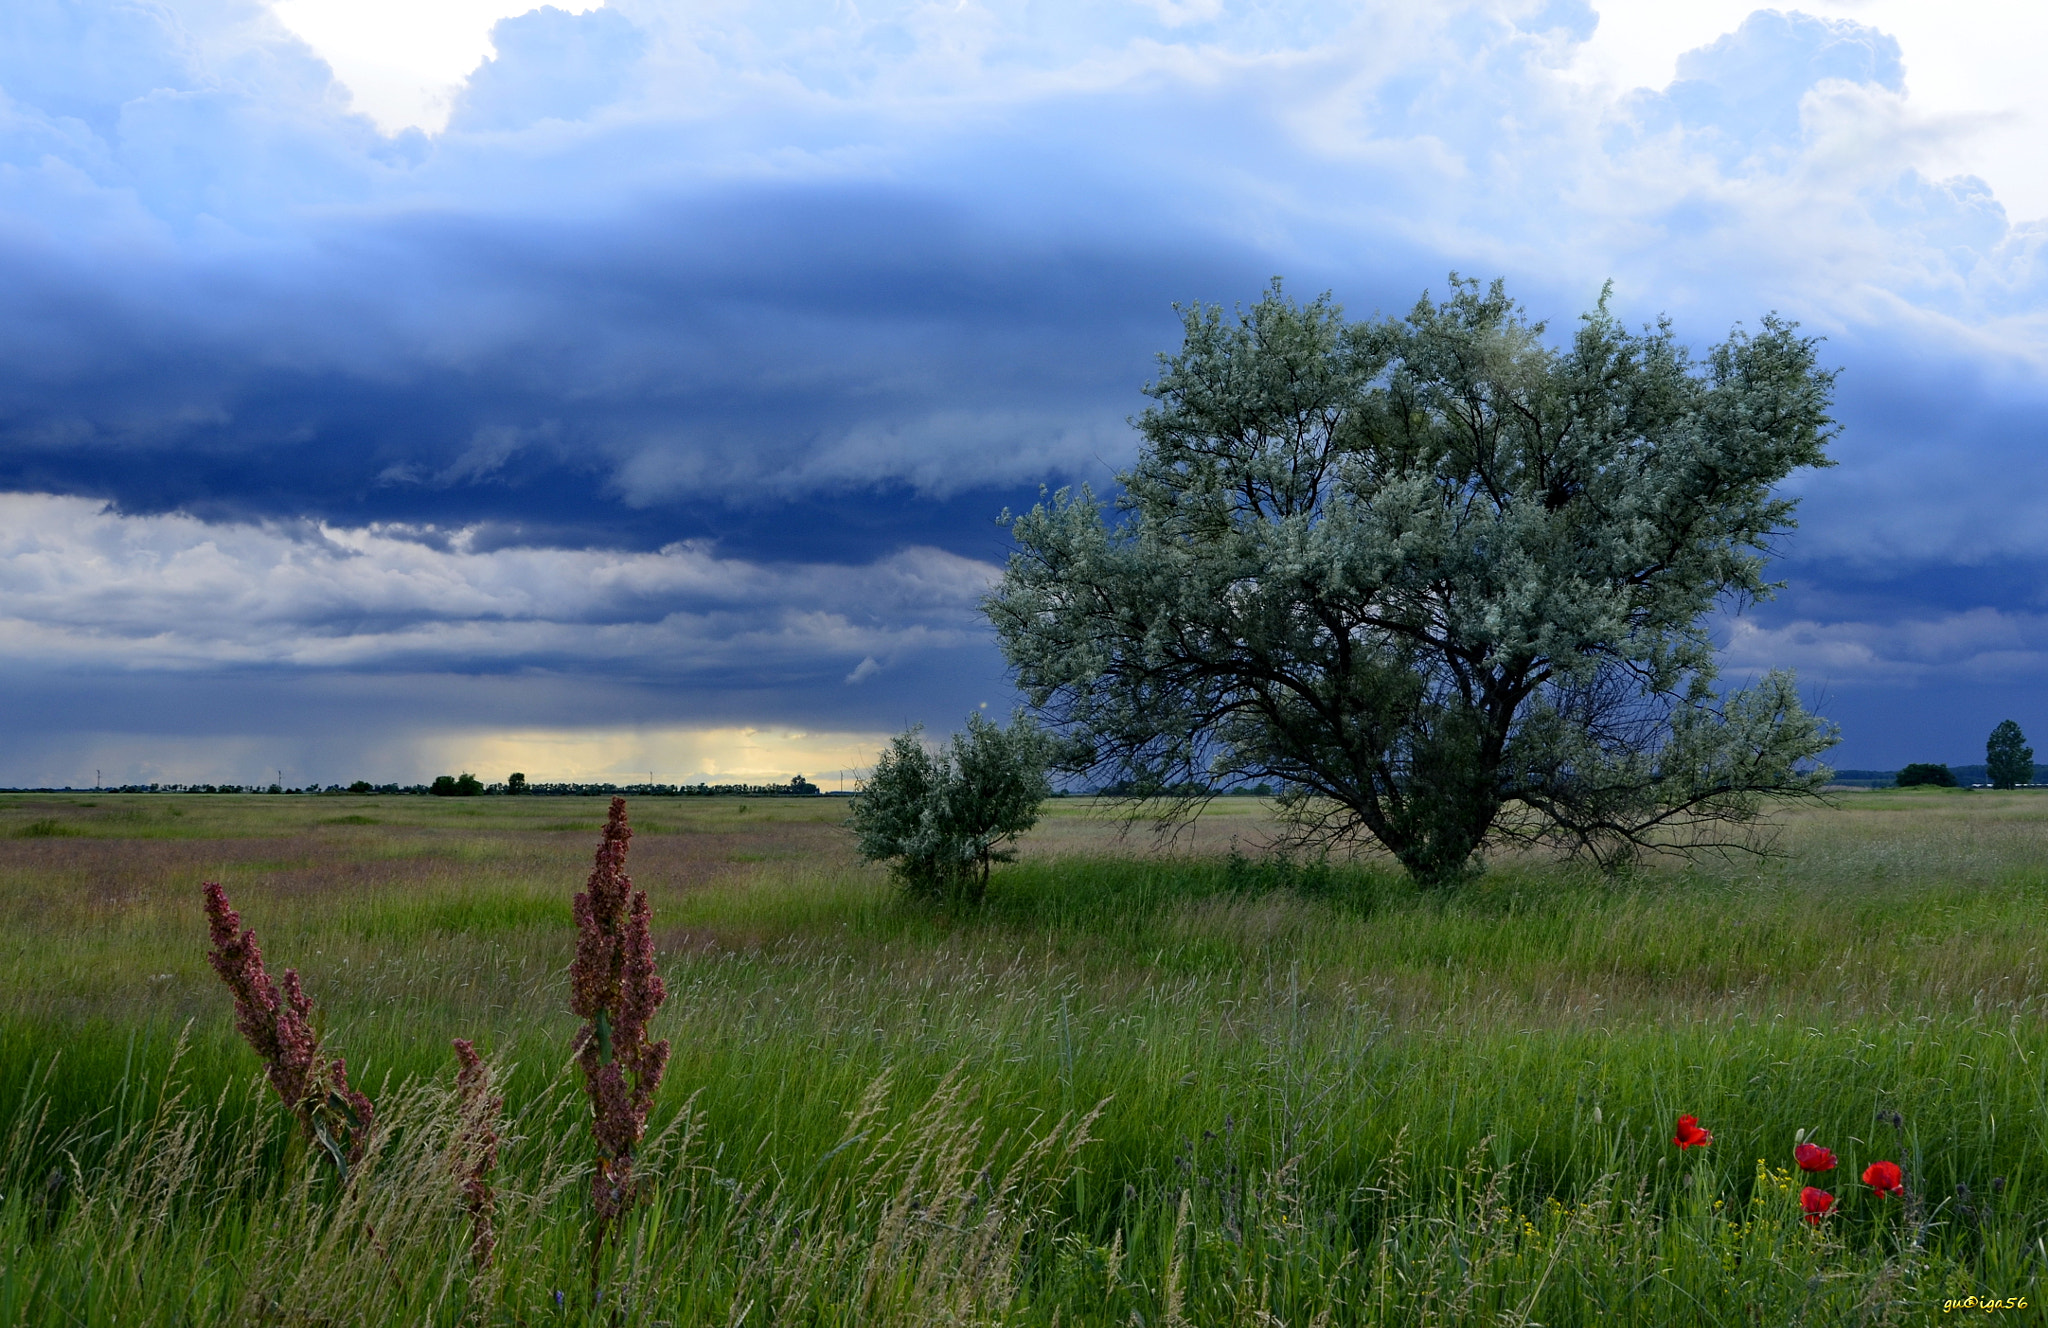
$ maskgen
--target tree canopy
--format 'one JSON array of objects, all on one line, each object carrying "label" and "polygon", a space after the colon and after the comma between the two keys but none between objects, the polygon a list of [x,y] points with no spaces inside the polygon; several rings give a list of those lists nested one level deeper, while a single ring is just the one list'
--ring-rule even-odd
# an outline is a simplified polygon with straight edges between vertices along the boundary
[{"label": "tree canopy", "polygon": [[2034,754],[2017,722],[2009,719],[2001,722],[1987,738],[1987,777],[1995,789],[2007,789],[2032,782],[2034,771]]},{"label": "tree canopy", "polygon": [[1600,303],[1560,348],[1503,291],[1453,278],[1446,300],[1423,298],[1405,318],[1349,322],[1327,295],[1302,306],[1275,283],[1259,304],[1228,319],[1218,306],[1183,308],[1184,343],[1149,387],[1138,462],[1119,477],[1118,521],[1091,491],[1063,491],[1012,521],[1015,552],[985,605],[1031,707],[1080,752],[1080,768],[1152,793],[1258,779],[1279,782],[1296,834],[1310,840],[1376,839],[1424,881],[1457,879],[1490,837],[1544,841],[1612,863],[1646,846],[1744,845],[1764,796],[1816,794],[1828,773],[1811,762],[1834,742],[1834,728],[1803,709],[1790,674],[1771,673],[1747,688],[1719,691],[1706,618],[1717,605],[1770,596],[1763,569],[1773,539],[1793,526],[1794,503],[1775,487],[1797,469],[1825,465],[1833,373],[1817,366],[1816,343],[1773,316],[1694,359],[1665,324],[1631,334]]}]

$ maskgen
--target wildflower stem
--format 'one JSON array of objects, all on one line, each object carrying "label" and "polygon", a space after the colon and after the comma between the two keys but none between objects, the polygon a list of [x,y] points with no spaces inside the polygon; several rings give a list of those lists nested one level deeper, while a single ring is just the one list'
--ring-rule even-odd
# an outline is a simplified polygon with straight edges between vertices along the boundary
[{"label": "wildflower stem", "polygon": [[646,1119],[669,1057],[670,1042],[648,1040],[648,1024],[666,997],[665,986],[655,970],[646,892],[634,890],[623,868],[631,835],[624,798],[614,797],[586,889],[574,897],[573,909],[578,931],[576,954],[571,969],[571,1010],[585,1021],[573,1044],[591,1107],[596,1150],[593,1198],[596,1219],[592,1227],[591,1278],[595,1296],[603,1246],[639,1194],[633,1157],[645,1133]]}]

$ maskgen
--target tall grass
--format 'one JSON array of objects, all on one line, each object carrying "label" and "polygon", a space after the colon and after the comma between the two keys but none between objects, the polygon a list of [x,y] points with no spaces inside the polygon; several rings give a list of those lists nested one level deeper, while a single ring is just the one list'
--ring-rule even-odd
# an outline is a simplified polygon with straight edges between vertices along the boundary
[{"label": "tall grass", "polygon": [[[652,1323],[1588,1323],[1915,1322],[1968,1294],[2040,1297],[2048,1203],[2043,944],[2048,803],[2029,797],[1867,795],[1787,825],[1784,860],[1610,880],[1514,861],[1451,898],[1423,895],[1371,864],[1274,863],[1251,850],[1257,823],[1243,814],[1187,854],[1159,856],[1075,815],[1054,816],[1036,853],[997,876],[987,909],[953,916],[905,909],[801,807],[654,809],[671,827],[634,842],[672,994],[657,1031],[677,1044],[654,1120],[656,1187],[617,1247],[601,1307],[587,1303],[587,1143],[567,1067],[567,895],[580,878],[602,805],[491,806],[497,826],[308,827],[259,805],[213,812],[233,834],[183,847],[140,835],[0,849],[0,1320],[31,1322],[536,1322],[554,1317]],[[195,881],[227,860],[230,887],[276,963],[298,963],[330,1012],[328,1035],[396,1114],[382,1154],[348,1196],[327,1191],[262,1096],[203,967]],[[446,1165],[453,1073],[446,1036],[473,1032],[502,1068],[511,1123],[500,1176],[500,1273],[472,1273],[461,1194]],[[1839,1214],[1817,1230],[1800,1220],[1790,1147],[1800,1129],[1837,1150]],[[1914,1204],[1862,1194],[1854,1177],[1880,1156],[1907,1167]],[[1716,1143],[1682,1156],[1668,1141],[1679,1112],[1699,1114]],[[412,810],[366,801],[361,815],[395,823]]]},{"label": "tall grass", "polygon": [[[609,1323],[687,1320],[793,1322],[998,1321],[1016,1300],[1019,1253],[1086,1138],[1086,1120],[989,1139],[960,1078],[949,1078],[906,1117],[882,1121],[887,1083],[872,1084],[837,1145],[791,1181],[743,1181],[706,1162],[686,1103],[641,1155],[658,1186],[626,1238],[609,1245],[597,1297],[583,1289],[586,1167],[580,1105],[558,1080],[513,1122],[520,1165],[497,1201],[498,1258],[482,1268],[470,1256],[460,1157],[461,1112],[443,1085],[411,1081],[385,1099],[385,1124],[346,1187],[298,1150],[280,1159],[276,1132],[226,1100],[191,1105],[171,1073],[150,1115],[116,1131],[97,1118],[54,1133],[35,1113],[19,1118],[5,1155],[11,1164],[40,1152],[63,1159],[39,1192],[0,1207],[0,1233],[12,1253],[0,1271],[0,1317],[11,1323],[397,1323],[598,1318]],[[89,1167],[77,1157],[83,1144],[96,1145]]]}]

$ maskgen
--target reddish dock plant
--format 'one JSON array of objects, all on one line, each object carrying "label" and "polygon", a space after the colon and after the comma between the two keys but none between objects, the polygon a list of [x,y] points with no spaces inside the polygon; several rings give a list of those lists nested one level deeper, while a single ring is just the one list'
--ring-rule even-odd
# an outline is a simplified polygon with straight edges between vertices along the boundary
[{"label": "reddish dock plant", "polygon": [[311,1024],[312,1006],[293,968],[283,972],[282,995],[268,974],[253,930],[241,930],[239,914],[230,906],[221,884],[206,881],[203,886],[210,937],[209,963],[233,993],[236,1028],[263,1062],[269,1083],[298,1121],[309,1143],[326,1152],[345,1185],[350,1170],[360,1159],[374,1128],[374,1108],[368,1097],[350,1087],[343,1059],[324,1062],[318,1036]]},{"label": "reddish dock plant", "polygon": [[669,1041],[649,1042],[648,1023],[666,997],[665,985],[655,972],[646,893],[634,890],[624,867],[630,835],[624,798],[614,798],[586,890],[574,896],[573,909],[579,937],[571,972],[571,1010],[585,1021],[573,1044],[591,1104],[598,1159],[592,1188],[597,1221],[593,1234],[594,1258],[608,1232],[638,1197],[633,1156],[644,1135],[649,1110],[670,1053]]},{"label": "reddish dock plant", "polygon": [[453,1165],[461,1180],[462,1201],[471,1218],[471,1253],[474,1266],[480,1271],[492,1265],[496,1242],[495,1224],[496,1196],[489,1177],[497,1162],[501,1140],[497,1129],[504,1098],[494,1091],[494,1075],[468,1039],[454,1039],[452,1044],[460,1066],[457,1081],[458,1126],[453,1145]]}]

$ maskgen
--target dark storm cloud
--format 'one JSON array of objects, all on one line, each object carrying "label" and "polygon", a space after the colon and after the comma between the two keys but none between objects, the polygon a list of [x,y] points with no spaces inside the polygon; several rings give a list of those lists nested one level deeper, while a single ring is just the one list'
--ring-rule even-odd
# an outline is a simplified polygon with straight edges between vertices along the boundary
[{"label": "dark storm cloud", "polygon": [[1050,484],[1103,480],[1128,459],[1153,355],[1175,343],[1174,300],[1252,300],[1276,271],[1301,295],[1330,287],[1355,315],[1400,311],[1447,269],[1502,274],[1560,336],[1610,276],[1631,322],[1669,311],[1697,347],[1774,307],[1826,335],[1842,377],[1840,468],[1802,479],[1806,527],[1787,544],[1789,592],[1730,628],[1732,667],[1792,663],[1847,702],[1850,764],[1905,759],[1883,722],[1888,705],[1974,725],[1980,686],[2039,679],[2039,471],[2041,228],[2012,226],[1983,185],[1919,174],[1898,44],[1869,27],[1766,12],[1682,61],[1672,86],[1614,100],[1558,74],[1593,22],[1585,6],[1487,2],[1452,8],[1210,5],[708,10],[646,1],[575,15],[544,8],[503,23],[442,134],[380,135],[260,3],[204,0],[158,8],[83,0],[23,0],[0,15],[0,489],[19,494],[0,600],[7,669],[57,717],[92,712],[95,683],[183,733],[222,727],[237,689],[278,699],[265,724],[406,726],[436,677],[492,679],[431,716],[481,725],[573,710],[582,724],[784,717],[845,728],[948,720],[1001,673],[972,601],[1003,550],[992,516]]},{"label": "dark storm cloud", "polygon": [[353,231],[283,277],[251,290],[232,271],[187,277],[190,301],[164,294],[144,307],[94,288],[94,273],[52,274],[31,256],[0,255],[11,321],[39,329],[0,388],[0,485],[108,497],[128,511],[194,510],[221,517],[486,520],[576,528],[600,502],[645,539],[712,533],[719,509],[856,491],[947,499],[962,492],[1026,493],[1039,481],[1097,474],[1129,446],[1123,418],[1139,405],[1152,352],[1171,338],[1176,287],[1245,289],[1257,269],[1242,255],[1121,251],[1081,241],[1021,254],[946,202],[868,185],[736,189],[716,198],[643,204],[626,216],[548,226],[426,214]]}]

